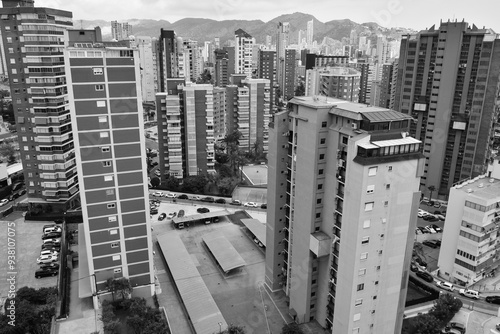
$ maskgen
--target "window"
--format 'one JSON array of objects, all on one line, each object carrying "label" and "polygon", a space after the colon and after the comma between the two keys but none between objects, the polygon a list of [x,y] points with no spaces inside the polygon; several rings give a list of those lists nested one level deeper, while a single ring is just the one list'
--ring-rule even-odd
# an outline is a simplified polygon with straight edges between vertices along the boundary
[{"label": "window", "polygon": [[99,116],[98,121],[99,119],[99,123],[103,123],[107,122],[107,116]]},{"label": "window", "polygon": [[111,216],[113,217],[108,217],[108,222],[113,222],[117,221],[117,217],[115,216]]},{"label": "window", "polygon": [[374,202],[367,202],[369,203],[365,203],[365,211],[372,211],[374,206]]},{"label": "window", "polygon": [[103,163],[102,161],[103,167],[110,167],[111,165],[111,161],[104,161]]},{"label": "window", "polygon": [[103,75],[103,68],[93,68],[93,74],[96,75]]},{"label": "window", "polygon": [[107,206],[108,209],[115,208],[115,203],[108,203]]},{"label": "window", "polygon": [[378,285],[379,283],[379,281],[375,281],[375,283],[373,284]]},{"label": "window", "polygon": [[322,128],[326,128],[327,126],[327,122],[325,121],[323,122],[322,122],[321,126]]},{"label": "window", "polygon": [[369,242],[369,238],[370,237],[367,236],[363,237],[361,243],[364,244],[368,244]]},{"label": "window", "polygon": [[321,138],[320,140],[320,144],[325,144],[326,142],[326,138]]},{"label": "window", "polygon": [[387,207],[389,203],[388,201],[384,201],[384,206]]},{"label": "window", "polygon": [[104,181],[113,181],[113,176],[111,175],[105,175],[104,177]]},{"label": "window", "polygon": [[317,199],[317,204],[321,204],[322,203],[322,199],[320,198]]},{"label": "window", "polygon": [[360,284],[358,284],[357,287],[357,291],[361,291],[364,290],[364,283]]},{"label": "window", "polygon": [[120,255],[115,255],[112,257],[113,261],[119,261],[120,259]]},{"label": "window", "polygon": [[325,156],[325,154],[320,154],[319,157],[320,160],[324,160]]},{"label": "window", "polygon": [[353,327],[352,334],[359,334],[360,332],[360,328],[358,327],[354,328]]},{"label": "window", "polygon": [[367,194],[372,194],[374,191],[375,185],[368,185],[367,190]]},{"label": "window", "polygon": [[121,268],[115,268],[114,271],[115,274],[117,274],[121,273]]},{"label": "window", "polygon": [[323,184],[318,184],[317,189],[320,190],[323,188]]},{"label": "window", "polygon": [[12,37],[7,37],[7,43],[12,43]]},{"label": "window", "polygon": [[390,184],[386,184],[386,189],[389,190],[390,188]]},{"label": "window", "polygon": [[378,167],[370,167],[368,171],[368,176],[375,176],[377,172]]},{"label": "window", "polygon": [[106,190],[106,195],[110,196],[114,195],[114,189],[110,189]]},{"label": "window", "polygon": [[109,133],[107,132],[100,132],[100,138],[107,138],[109,137]]},{"label": "window", "polygon": [[110,147],[101,147],[101,151],[104,152],[110,152]]},{"label": "window", "polygon": [[11,54],[14,53],[14,49],[12,48],[8,48],[8,52]]},{"label": "window", "polygon": [[355,306],[358,306],[362,304],[363,303],[363,299],[361,297],[360,299],[356,299],[355,302]]},{"label": "window", "polygon": [[100,84],[96,85],[95,86],[95,90],[98,91],[104,91],[104,85]]},{"label": "window", "polygon": [[106,102],[104,101],[96,101],[97,107],[106,107]]},{"label": "window", "polygon": [[362,254],[361,252],[360,259],[363,260],[364,260],[368,258],[368,254],[367,252],[363,252]]},{"label": "window", "polygon": [[10,60],[10,64],[15,64],[15,59],[11,58]]},{"label": "window", "polygon": [[358,272],[358,276],[364,276],[366,273],[366,268],[361,268],[363,269],[359,269]]},{"label": "window", "polygon": [[388,171],[392,171],[392,166],[388,166]]},{"label": "window", "polygon": [[319,169],[318,173],[319,175],[323,175],[324,171],[323,169]]},{"label": "window", "polygon": [[363,228],[369,228],[371,223],[371,221],[369,220],[365,220],[363,223]]},{"label": "window", "polygon": [[381,267],[380,266],[376,266],[376,270],[379,271]]},{"label": "window", "polygon": [[321,217],[321,213],[316,213],[316,218],[320,218]]}]

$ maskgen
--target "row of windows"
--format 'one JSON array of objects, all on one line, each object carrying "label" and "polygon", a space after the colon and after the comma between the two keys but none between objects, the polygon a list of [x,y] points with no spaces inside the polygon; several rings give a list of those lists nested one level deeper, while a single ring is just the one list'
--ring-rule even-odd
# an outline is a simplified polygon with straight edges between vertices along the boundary
[{"label": "row of windows", "polygon": [[489,238],[489,234],[479,237],[461,230],[460,233],[460,235],[464,237],[474,241],[478,243],[484,240]]},{"label": "row of windows", "polygon": [[471,265],[461,260],[457,259],[455,259],[455,263],[467,269],[475,272],[476,270],[476,266]]},{"label": "row of windows", "polygon": [[479,232],[485,232],[485,228],[471,223],[465,222],[467,221],[462,220],[461,224],[462,226],[473,230]]},{"label": "row of windows", "polygon": [[500,208],[500,202],[495,203],[488,206],[485,206],[471,202],[467,200],[465,202],[465,206],[482,212],[486,212],[496,208]]},{"label": "row of windows", "polygon": [[457,254],[466,258],[470,260],[474,261],[476,260],[476,256],[474,256],[468,253],[461,250],[457,249]]}]

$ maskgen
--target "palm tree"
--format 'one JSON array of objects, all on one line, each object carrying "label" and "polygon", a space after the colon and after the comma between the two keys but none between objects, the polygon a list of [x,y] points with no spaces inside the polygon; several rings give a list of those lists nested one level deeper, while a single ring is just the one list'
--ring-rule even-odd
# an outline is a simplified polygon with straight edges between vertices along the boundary
[{"label": "palm tree", "polygon": [[428,187],[429,192],[430,190],[429,198],[429,202],[432,202],[432,195],[435,190],[436,192],[436,187],[432,185]]}]

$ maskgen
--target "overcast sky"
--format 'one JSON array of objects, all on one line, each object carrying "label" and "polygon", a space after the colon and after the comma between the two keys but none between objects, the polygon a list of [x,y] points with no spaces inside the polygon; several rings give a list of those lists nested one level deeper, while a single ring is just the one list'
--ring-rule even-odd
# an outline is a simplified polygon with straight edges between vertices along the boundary
[{"label": "overcast sky", "polygon": [[189,1],[181,0],[35,0],[35,6],[40,7],[50,7],[72,11],[74,19],[92,19],[117,20],[122,21],[128,19],[164,19],[172,23],[186,17],[208,18],[216,20],[242,19],[247,20],[259,19],[266,22],[282,14],[289,14],[295,12],[301,12],[314,15],[319,21],[324,22],[331,20],[348,18],[358,23],[369,22],[374,22],[386,27],[405,27],[417,30],[428,28],[434,24],[439,25],[440,19],[447,20],[457,19],[476,24],[480,28],[485,26],[500,34],[500,1],[496,0],[344,0],[196,0]]}]

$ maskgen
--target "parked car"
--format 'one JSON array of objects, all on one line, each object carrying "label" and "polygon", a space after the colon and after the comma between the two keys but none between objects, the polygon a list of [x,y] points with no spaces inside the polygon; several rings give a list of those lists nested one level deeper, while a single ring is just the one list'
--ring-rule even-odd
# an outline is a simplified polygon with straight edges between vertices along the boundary
[{"label": "parked car", "polygon": [[429,226],[433,228],[437,233],[441,233],[443,232],[442,228],[434,224],[430,224]]},{"label": "parked car", "polygon": [[434,248],[438,248],[439,246],[436,242],[436,240],[426,240],[421,243],[429,247]]},{"label": "parked car", "polygon": [[263,203],[263,205],[262,203],[260,207],[263,209],[267,209],[267,203]]},{"label": "parked car", "polygon": [[199,196],[191,196],[190,199],[193,200],[197,201],[201,201],[201,197]]},{"label": "parked car", "polygon": [[14,193],[10,195],[9,194],[8,200],[11,201],[12,201],[18,198],[19,196],[19,194],[18,193]]},{"label": "parked car", "polygon": [[41,238],[42,240],[55,238],[59,238],[63,235],[59,232],[50,232],[52,233],[47,233],[43,234]]},{"label": "parked car", "polygon": [[58,269],[60,268],[59,263],[43,263],[45,264],[40,264],[40,268]]},{"label": "parked car", "polygon": [[423,227],[417,227],[416,229],[420,230],[422,234],[431,233],[428,231]]},{"label": "parked car", "polygon": [[224,204],[226,204],[226,200],[222,198],[219,198],[215,200],[215,203]]},{"label": "parked car", "polygon": [[416,272],[416,274],[419,278],[420,278],[428,282],[433,282],[433,278],[429,273],[421,271]]},{"label": "parked car", "polygon": [[62,233],[62,228],[60,226],[54,225],[47,225],[43,227],[43,233],[47,234],[48,233],[54,233],[52,232]]},{"label": "parked car", "polygon": [[45,249],[47,250],[41,250],[40,252],[40,256],[56,256],[60,253],[52,250]]},{"label": "parked car", "polygon": [[439,218],[432,214],[428,214],[430,215],[424,217],[424,220],[433,222],[435,221],[439,221]]},{"label": "parked car", "polygon": [[47,239],[42,240],[43,244],[49,244],[60,245],[61,241],[61,239],[59,238],[47,238]]},{"label": "parked car", "polygon": [[154,208],[150,208],[150,213],[151,215],[158,214],[158,210],[155,206]]},{"label": "parked car", "polygon": [[176,194],[170,193],[166,193],[165,196],[167,198],[176,198],[177,196]]},{"label": "parked car", "polygon": [[161,213],[158,217],[158,220],[161,221],[165,219],[167,215],[165,213]]},{"label": "parked car", "polygon": [[453,284],[449,283],[450,282],[437,281],[436,285],[443,289],[450,291],[454,291],[454,287]]},{"label": "parked car", "polygon": [[198,208],[197,211],[199,213],[206,213],[211,211],[207,208],[201,207],[202,208]]},{"label": "parked car", "polygon": [[156,169],[154,173],[157,177],[160,177],[161,175],[161,171],[158,169]]},{"label": "parked car", "polygon": [[414,260],[416,263],[425,268],[426,266],[427,268],[427,263],[424,261],[419,257],[415,257]]},{"label": "parked car", "polygon": [[26,190],[24,189],[22,189],[18,191],[19,196],[21,196],[25,194],[26,194]]},{"label": "parked car", "polygon": [[437,233],[436,230],[435,230],[429,225],[427,226],[425,226],[425,228],[429,233],[433,234]]},{"label": "parked car", "polygon": [[167,219],[173,219],[177,214],[176,212],[172,212],[167,215]]},{"label": "parked car", "polygon": [[485,298],[486,302],[494,304],[500,304],[500,296],[488,296]]},{"label": "parked car", "polygon": [[189,199],[189,198],[186,194],[182,194],[177,197],[179,199]]},{"label": "parked car", "polygon": [[48,268],[41,268],[35,271],[35,278],[39,279],[39,278],[52,276],[56,276],[58,273],[58,269]]},{"label": "parked car", "polygon": [[8,205],[6,204],[10,201],[7,199],[4,199],[0,200],[0,207],[3,206]]},{"label": "parked car", "polygon": [[242,205],[241,201],[237,200],[232,200],[230,203],[230,205],[240,206]]},{"label": "parked car", "polygon": [[454,329],[459,331],[460,333],[465,334],[466,330],[466,326],[460,323],[454,322],[452,322],[445,326],[445,330],[450,329]]},{"label": "parked car", "polygon": [[442,221],[445,221],[445,216],[441,214],[435,214],[435,217]]},{"label": "parked car", "polygon": [[185,211],[181,209],[181,211],[180,209],[177,215],[177,217],[182,218],[180,217],[184,217],[185,213]]},{"label": "parked car", "polygon": [[417,266],[412,263],[411,262],[410,269],[412,272],[418,272],[419,270],[419,268]]},{"label": "parked car", "polygon": [[50,263],[55,262],[59,259],[58,258],[57,256],[45,255],[37,258],[37,264]]},{"label": "parked car", "polygon": [[440,208],[441,207],[441,203],[439,202],[435,202],[434,205],[435,208]]},{"label": "parked car", "polygon": [[201,201],[206,202],[214,203],[215,201],[213,197],[205,197],[201,199]]},{"label": "parked car", "polygon": [[163,192],[159,191],[155,192],[151,195],[156,197],[160,197],[164,196]]},{"label": "parked car", "polygon": [[424,233],[417,227],[415,230],[416,235],[420,235]]},{"label": "parked car", "polygon": [[476,290],[464,289],[460,289],[459,292],[460,295],[470,298],[475,299],[479,299],[479,292],[475,291]]},{"label": "parked car", "polygon": [[42,244],[41,249],[43,252],[44,250],[53,251],[59,253],[60,251],[60,245],[56,245],[52,243],[45,243],[47,244]]},{"label": "parked car", "polygon": [[250,207],[257,208],[259,207],[257,203],[253,202],[248,202],[244,203],[245,208],[246,207]]}]

